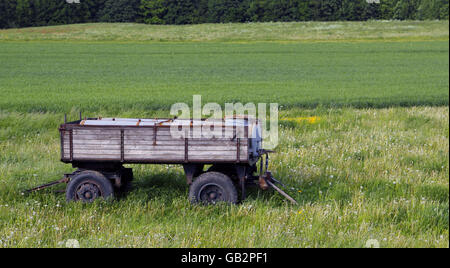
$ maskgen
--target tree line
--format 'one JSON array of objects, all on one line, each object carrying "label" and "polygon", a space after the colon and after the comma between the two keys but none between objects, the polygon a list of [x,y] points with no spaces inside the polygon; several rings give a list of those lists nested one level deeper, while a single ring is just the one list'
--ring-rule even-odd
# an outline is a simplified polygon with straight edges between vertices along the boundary
[{"label": "tree line", "polygon": [[133,22],[153,24],[189,24],[208,23],[302,21],[362,21],[375,19],[392,20],[428,20],[443,19],[448,20],[449,6],[449,0],[0,0],[0,28],[10,28],[94,22]]}]

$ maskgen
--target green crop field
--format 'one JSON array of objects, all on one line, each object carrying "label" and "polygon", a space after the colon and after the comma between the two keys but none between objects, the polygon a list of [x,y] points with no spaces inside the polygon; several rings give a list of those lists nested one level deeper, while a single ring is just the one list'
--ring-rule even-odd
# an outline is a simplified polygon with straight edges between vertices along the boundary
[{"label": "green crop field", "polygon": [[[132,24],[86,24],[35,28],[0,30],[0,247],[64,247],[67,239],[77,239],[82,247],[364,247],[369,238],[378,240],[381,247],[449,247],[449,21],[417,22],[372,21],[363,23],[349,22],[214,24],[186,26],[159,26]],[[169,115],[170,106],[176,102],[191,102],[194,94],[201,94],[203,103],[210,102],[277,102],[280,106],[280,141],[270,167],[276,177],[298,190],[288,192],[300,202],[295,206],[288,203],[278,194],[253,190],[245,201],[238,205],[194,206],[187,201],[188,190],[181,167],[168,165],[132,165],[135,175],[131,191],[112,202],[96,202],[92,204],[66,203],[64,195],[54,189],[22,196],[23,190],[44,182],[59,179],[64,172],[73,172],[71,166],[60,163],[58,127],[67,112],[69,119],[76,119],[79,111],[88,116],[152,117]],[[311,116],[318,120],[294,120]]]}]

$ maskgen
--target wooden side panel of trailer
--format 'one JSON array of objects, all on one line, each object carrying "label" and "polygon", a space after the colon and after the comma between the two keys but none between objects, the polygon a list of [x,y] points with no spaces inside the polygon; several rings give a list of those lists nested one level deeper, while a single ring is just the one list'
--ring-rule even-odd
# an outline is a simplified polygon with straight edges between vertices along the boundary
[{"label": "wooden side panel of trailer", "polygon": [[126,127],[122,128],[112,127],[82,127],[61,130],[61,137],[62,159],[66,161],[118,161],[126,163],[129,162],[169,162],[174,163],[197,162],[212,162],[216,161],[229,162],[248,162],[248,139],[233,137],[235,138],[175,138],[171,136],[170,129],[166,127],[156,127],[156,133],[153,127],[142,128]]},{"label": "wooden side panel of trailer", "polygon": [[84,160],[112,160],[120,161],[121,151],[121,134],[119,129],[112,129],[76,128],[71,129],[62,130],[63,136],[63,143],[62,141],[63,149],[63,159],[71,161]]}]

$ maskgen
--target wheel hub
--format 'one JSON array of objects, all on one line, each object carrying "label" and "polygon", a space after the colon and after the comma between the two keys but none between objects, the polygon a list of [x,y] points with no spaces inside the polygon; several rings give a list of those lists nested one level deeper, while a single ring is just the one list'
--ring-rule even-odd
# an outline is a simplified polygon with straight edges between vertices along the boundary
[{"label": "wheel hub", "polygon": [[215,192],[211,192],[209,196],[210,199],[215,199],[217,197],[217,193]]},{"label": "wheel hub", "polygon": [[98,186],[92,183],[84,183],[86,184],[82,184],[77,191],[77,198],[78,200],[82,200],[86,202],[91,202],[100,196],[101,196],[100,190]]},{"label": "wheel hub", "polygon": [[202,187],[199,192],[198,196],[198,200],[199,200],[205,203],[211,203],[213,204],[220,201],[225,201],[224,198],[224,191],[219,185],[215,184],[207,184]]}]

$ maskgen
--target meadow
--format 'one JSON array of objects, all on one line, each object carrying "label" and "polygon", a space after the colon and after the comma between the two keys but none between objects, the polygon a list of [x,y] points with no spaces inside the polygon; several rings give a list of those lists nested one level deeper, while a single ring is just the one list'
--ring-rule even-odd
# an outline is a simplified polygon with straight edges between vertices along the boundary
[{"label": "meadow", "polygon": [[[77,239],[82,247],[364,247],[369,238],[378,240],[381,247],[449,247],[449,51],[448,22],[284,23],[269,23],[184,26],[158,26],[127,24],[93,24],[5,30],[0,31],[0,247],[64,247],[67,239]],[[66,112],[74,120],[80,111],[89,116],[155,117],[168,115],[170,105],[180,101],[191,102],[193,94],[201,94],[204,102],[276,102],[280,104],[280,143],[269,167],[278,179],[297,189],[289,191],[299,202],[298,206],[289,205],[278,193],[251,191],[247,200],[236,206],[193,206],[187,201],[188,190],[181,167],[169,165],[132,165],[136,176],[131,191],[114,202],[98,202],[91,204],[66,203],[63,194],[50,190],[23,196],[23,190],[40,183],[58,179],[73,168],[60,162],[58,128]],[[313,116],[318,120],[290,120]]]}]

